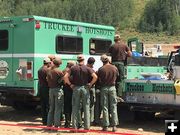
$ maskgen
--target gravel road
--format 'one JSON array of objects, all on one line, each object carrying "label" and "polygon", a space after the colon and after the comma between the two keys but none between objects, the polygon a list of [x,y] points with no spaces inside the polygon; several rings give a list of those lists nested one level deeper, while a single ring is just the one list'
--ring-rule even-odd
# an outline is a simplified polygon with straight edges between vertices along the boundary
[{"label": "gravel road", "polygon": [[[17,111],[10,107],[0,105],[0,135],[50,135],[48,134],[55,135],[73,135],[71,134],[80,135],[89,135],[104,134],[108,134],[106,133],[71,133],[68,131],[51,131],[43,129],[38,128],[26,127],[1,125],[4,124],[22,124],[28,126],[41,126],[40,109],[32,110],[34,111]],[[120,125],[117,132],[124,133],[128,133],[146,135],[164,135],[164,119],[160,118],[156,118],[150,121],[146,120],[142,120],[131,122],[126,122],[120,123]],[[96,130],[101,130],[101,128],[99,127],[91,127],[91,129]]]}]

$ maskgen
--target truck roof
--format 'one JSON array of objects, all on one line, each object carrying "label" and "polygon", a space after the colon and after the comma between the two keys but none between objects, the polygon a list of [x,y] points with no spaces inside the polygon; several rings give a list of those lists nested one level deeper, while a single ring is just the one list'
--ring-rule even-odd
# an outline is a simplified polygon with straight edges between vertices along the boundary
[{"label": "truck roof", "polygon": [[55,22],[65,24],[77,25],[76,26],[78,25],[86,27],[100,28],[103,29],[114,30],[116,29],[112,26],[101,25],[90,23],[81,22],[68,20],[54,18],[46,17],[32,15],[30,16],[21,16],[5,17],[0,17],[0,20],[5,19],[10,19],[14,20],[22,18],[34,18],[36,20],[42,21]]}]

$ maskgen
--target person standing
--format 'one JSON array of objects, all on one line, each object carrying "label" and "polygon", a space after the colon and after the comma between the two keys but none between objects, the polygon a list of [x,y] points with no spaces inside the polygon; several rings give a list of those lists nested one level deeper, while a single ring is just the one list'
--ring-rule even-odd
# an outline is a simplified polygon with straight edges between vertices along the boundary
[{"label": "person standing", "polygon": [[101,100],[103,115],[103,131],[107,131],[110,124],[109,119],[109,111],[111,114],[111,125],[113,126],[112,131],[114,132],[116,131],[116,127],[118,124],[117,107],[117,103],[115,83],[116,80],[118,75],[119,75],[118,70],[115,66],[110,64],[109,61],[109,59],[107,55],[102,55],[101,58],[102,63],[103,61],[103,66],[100,68],[99,69],[97,74],[98,74],[99,83],[101,87]]},{"label": "person standing", "polygon": [[51,54],[49,55],[48,56],[48,57],[51,61],[50,68],[53,67],[53,60],[56,58],[55,55]]},{"label": "person standing", "polygon": [[41,107],[42,121],[43,125],[47,125],[47,117],[49,109],[49,90],[48,83],[46,78],[47,76],[47,72],[49,67],[51,63],[50,59],[49,58],[45,58],[43,61],[43,65],[38,71],[39,89],[39,93],[41,105]]},{"label": "person standing", "polygon": [[[78,64],[74,66],[66,73],[64,78],[66,83],[73,89],[72,104],[72,124],[73,128],[77,129],[78,127],[79,113],[80,107],[80,103],[82,100],[82,105],[84,113],[84,128],[85,130],[89,130],[90,128],[90,97],[89,90],[96,81],[97,79],[97,77],[93,70],[85,65],[84,64],[84,56],[81,54],[77,56],[77,58]],[[72,76],[72,80],[70,82],[69,77]],[[92,79],[89,84],[89,78],[92,77]]]},{"label": "person standing", "polygon": [[121,98],[123,93],[123,81],[125,77],[124,76],[124,66],[126,63],[127,57],[131,57],[132,56],[132,52],[131,52],[129,47],[124,43],[123,42],[120,37],[120,35],[115,35],[114,39],[115,43],[109,48],[109,53],[111,54],[112,60],[112,64],[116,66],[119,72],[119,76],[116,81],[116,86],[117,94],[123,102],[123,99]]},{"label": "person standing", "polygon": [[60,119],[62,115],[63,109],[64,98],[64,94],[62,89],[62,85],[63,75],[64,75],[62,71],[58,69],[61,64],[62,64],[62,60],[58,57],[56,57],[53,61],[53,65],[49,70],[47,75],[47,79],[49,88],[49,101],[50,107],[48,115],[47,126],[53,126],[57,127],[61,126]]},{"label": "person standing", "polygon": [[[98,79],[95,85],[95,96],[94,111],[94,118],[93,125],[95,126],[100,125],[100,120],[102,109],[101,105],[101,101],[100,97],[101,95],[100,90],[99,79]],[[97,75],[97,72],[96,73]]]},{"label": "person standing", "polygon": [[[90,122],[93,123],[94,121],[94,110],[95,96],[95,83],[90,89]],[[89,67],[95,72],[93,69],[93,66],[95,62],[95,59],[93,57],[89,57],[87,61],[87,62],[86,66]],[[93,77],[89,78],[91,82],[92,78]]]},{"label": "person standing", "polygon": [[[70,126],[71,121],[72,105],[72,94],[73,90],[72,89],[68,84],[64,84],[63,86],[64,96],[64,106],[65,122],[65,128],[71,127]],[[69,71],[71,67],[75,65],[75,62],[73,61],[68,61],[66,67],[63,71],[64,75],[65,74]],[[70,79],[71,81],[71,76]]]}]

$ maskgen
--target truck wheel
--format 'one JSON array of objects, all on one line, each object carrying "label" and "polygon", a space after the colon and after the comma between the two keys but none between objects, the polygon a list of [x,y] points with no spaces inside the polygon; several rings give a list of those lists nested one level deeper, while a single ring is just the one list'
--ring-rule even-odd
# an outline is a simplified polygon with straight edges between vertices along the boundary
[{"label": "truck wheel", "polygon": [[180,120],[180,110],[178,110],[174,112],[174,119],[176,120]]},{"label": "truck wheel", "polygon": [[36,109],[37,105],[31,105],[20,102],[15,102],[12,107],[16,110],[21,110],[19,111],[28,110],[32,110]]},{"label": "truck wheel", "polygon": [[121,106],[119,104],[117,110],[118,108],[118,118],[120,123],[126,121],[133,121],[135,118],[135,113],[134,112],[130,110],[128,106]]},{"label": "truck wheel", "polygon": [[139,111],[135,111],[135,119],[138,120],[153,120],[155,117],[155,112],[145,112]]}]

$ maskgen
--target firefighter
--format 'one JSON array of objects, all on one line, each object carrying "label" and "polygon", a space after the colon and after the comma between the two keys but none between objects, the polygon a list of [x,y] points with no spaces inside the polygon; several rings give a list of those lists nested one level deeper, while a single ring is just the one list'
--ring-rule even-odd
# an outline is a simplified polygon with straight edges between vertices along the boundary
[{"label": "firefighter", "polygon": [[99,83],[101,87],[101,100],[103,115],[103,131],[107,131],[110,124],[109,119],[109,111],[111,114],[111,125],[113,126],[112,131],[114,132],[116,131],[116,127],[118,124],[117,107],[117,103],[115,83],[116,80],[118,75],[119,75],[118,70],[115,66],[110,64],[108,56],[104,54],[104,55],[101,56],[101,61],[103,62],[103,66],[100,68],[99,69],[97,74],[98,74]]},{"label": "firefighter", "polygon": [[[94,110],[95,96],[95,85],[93,85],[90,90],[90,122],[93,123],[94,121]],[[95,62],[95,59],[93,57],[89,57],[87,61],[87,66],[93,69],[93,66]],[[91,76],[90,80],[90,82],[92,78]]]},{"label": "firefighter", "polygon": [[112,64],[114,64],[118,69],[120,76],[117,78],[116,83],[116,87],[117,93],[120,98],[118,99],[121,99],[122,102],[124,100],[120,97],[122,97],[123,89],[122,85],[124,78],[124,66],[126,63],[127,57],[131,57],[132,56],[132,52],[131,52],[129,47],[123,43],[120,37],[120,35],[116,34],[114,38],[115,43],[109,48],[109,53],[111,54],[112,58]]},{"label": "firefighter", "polygon": [[[72,94],[73,90],[72,89],[68,84],[64,84],[63,86],[64,96],[64,106],[65,122],[65,126],[66,128],[70,127],[71,120],[72,106]],[[74,61],[68,61],[66,67],[63,71],[64,75],[65,74],[69,71],[70,68],[76,64]]]},{"label": "firefighter", "polygon": [[48,57],[52,62],[56,57],[55,56],[55,55],[50,54]]},{"label": "firefighter", "polygon": [[[90,128],[90,114],[89,110],[90,104],[90,99],[89,90],[96,81],[97,80],[97,76],[93,70],[85,65],[84,64],[84,56],[81,54],[77,56],[77,58],[78,64],[74,66],[66,73],[64,78],[66,83],[73,89],[72,104],[72,124],[73,128],[77,129],[78,127],[78,123],[79,117],[78,119],[80,107],[80,103],[82,100],[82,105],[84,113],[84,129],[89,130]],[[92,78],[92,79],[90,83],[88,83],[91,76]],[[72,80],[70,82],[69,77],[72,76]]]},{"label": "firefighter", "polygon": [[48,83],[46,78],[47,76],[47,72],[49,67],[51,63],[50,59],[49,58],[45,58],[43,61],[43,66],[38,70],[39,88],[39,93],[41,105],[41,107],[42,121],[43,125],[47,125],[47,117],[49,109],[49,90]]},{"label": "firefighter", "polygon": [[47,79],[49,88],[49,101],[50,107],[49,111],[48,116],[47,126],[53,126],[57,127],[61,126],[60,119],[62,115],[64,99],[64,94],[62,89],[62,85],[63,75],[64,75],[62,71],[58,69],[61,64],[62,64],[62,60],[58,57],[56,57],[53,61],[53,65],[49,70],[47,75]]},{"label": "firefighter", "polygon": [[47,57],[51,60],[50,68],[53,67],[53,60],[56,58],[55,55],[51,54]]},{"label": "firefighter", "polygon": [[[93,125],[95,126],[100,125],[100,118],[102,109],[101,104],[100,93],[101,95],[100,90],[99,79],[98,79],[95,85],[95,96],[94,111],[94,118]],[[97,75],[97,72],[96,73]]]}]

